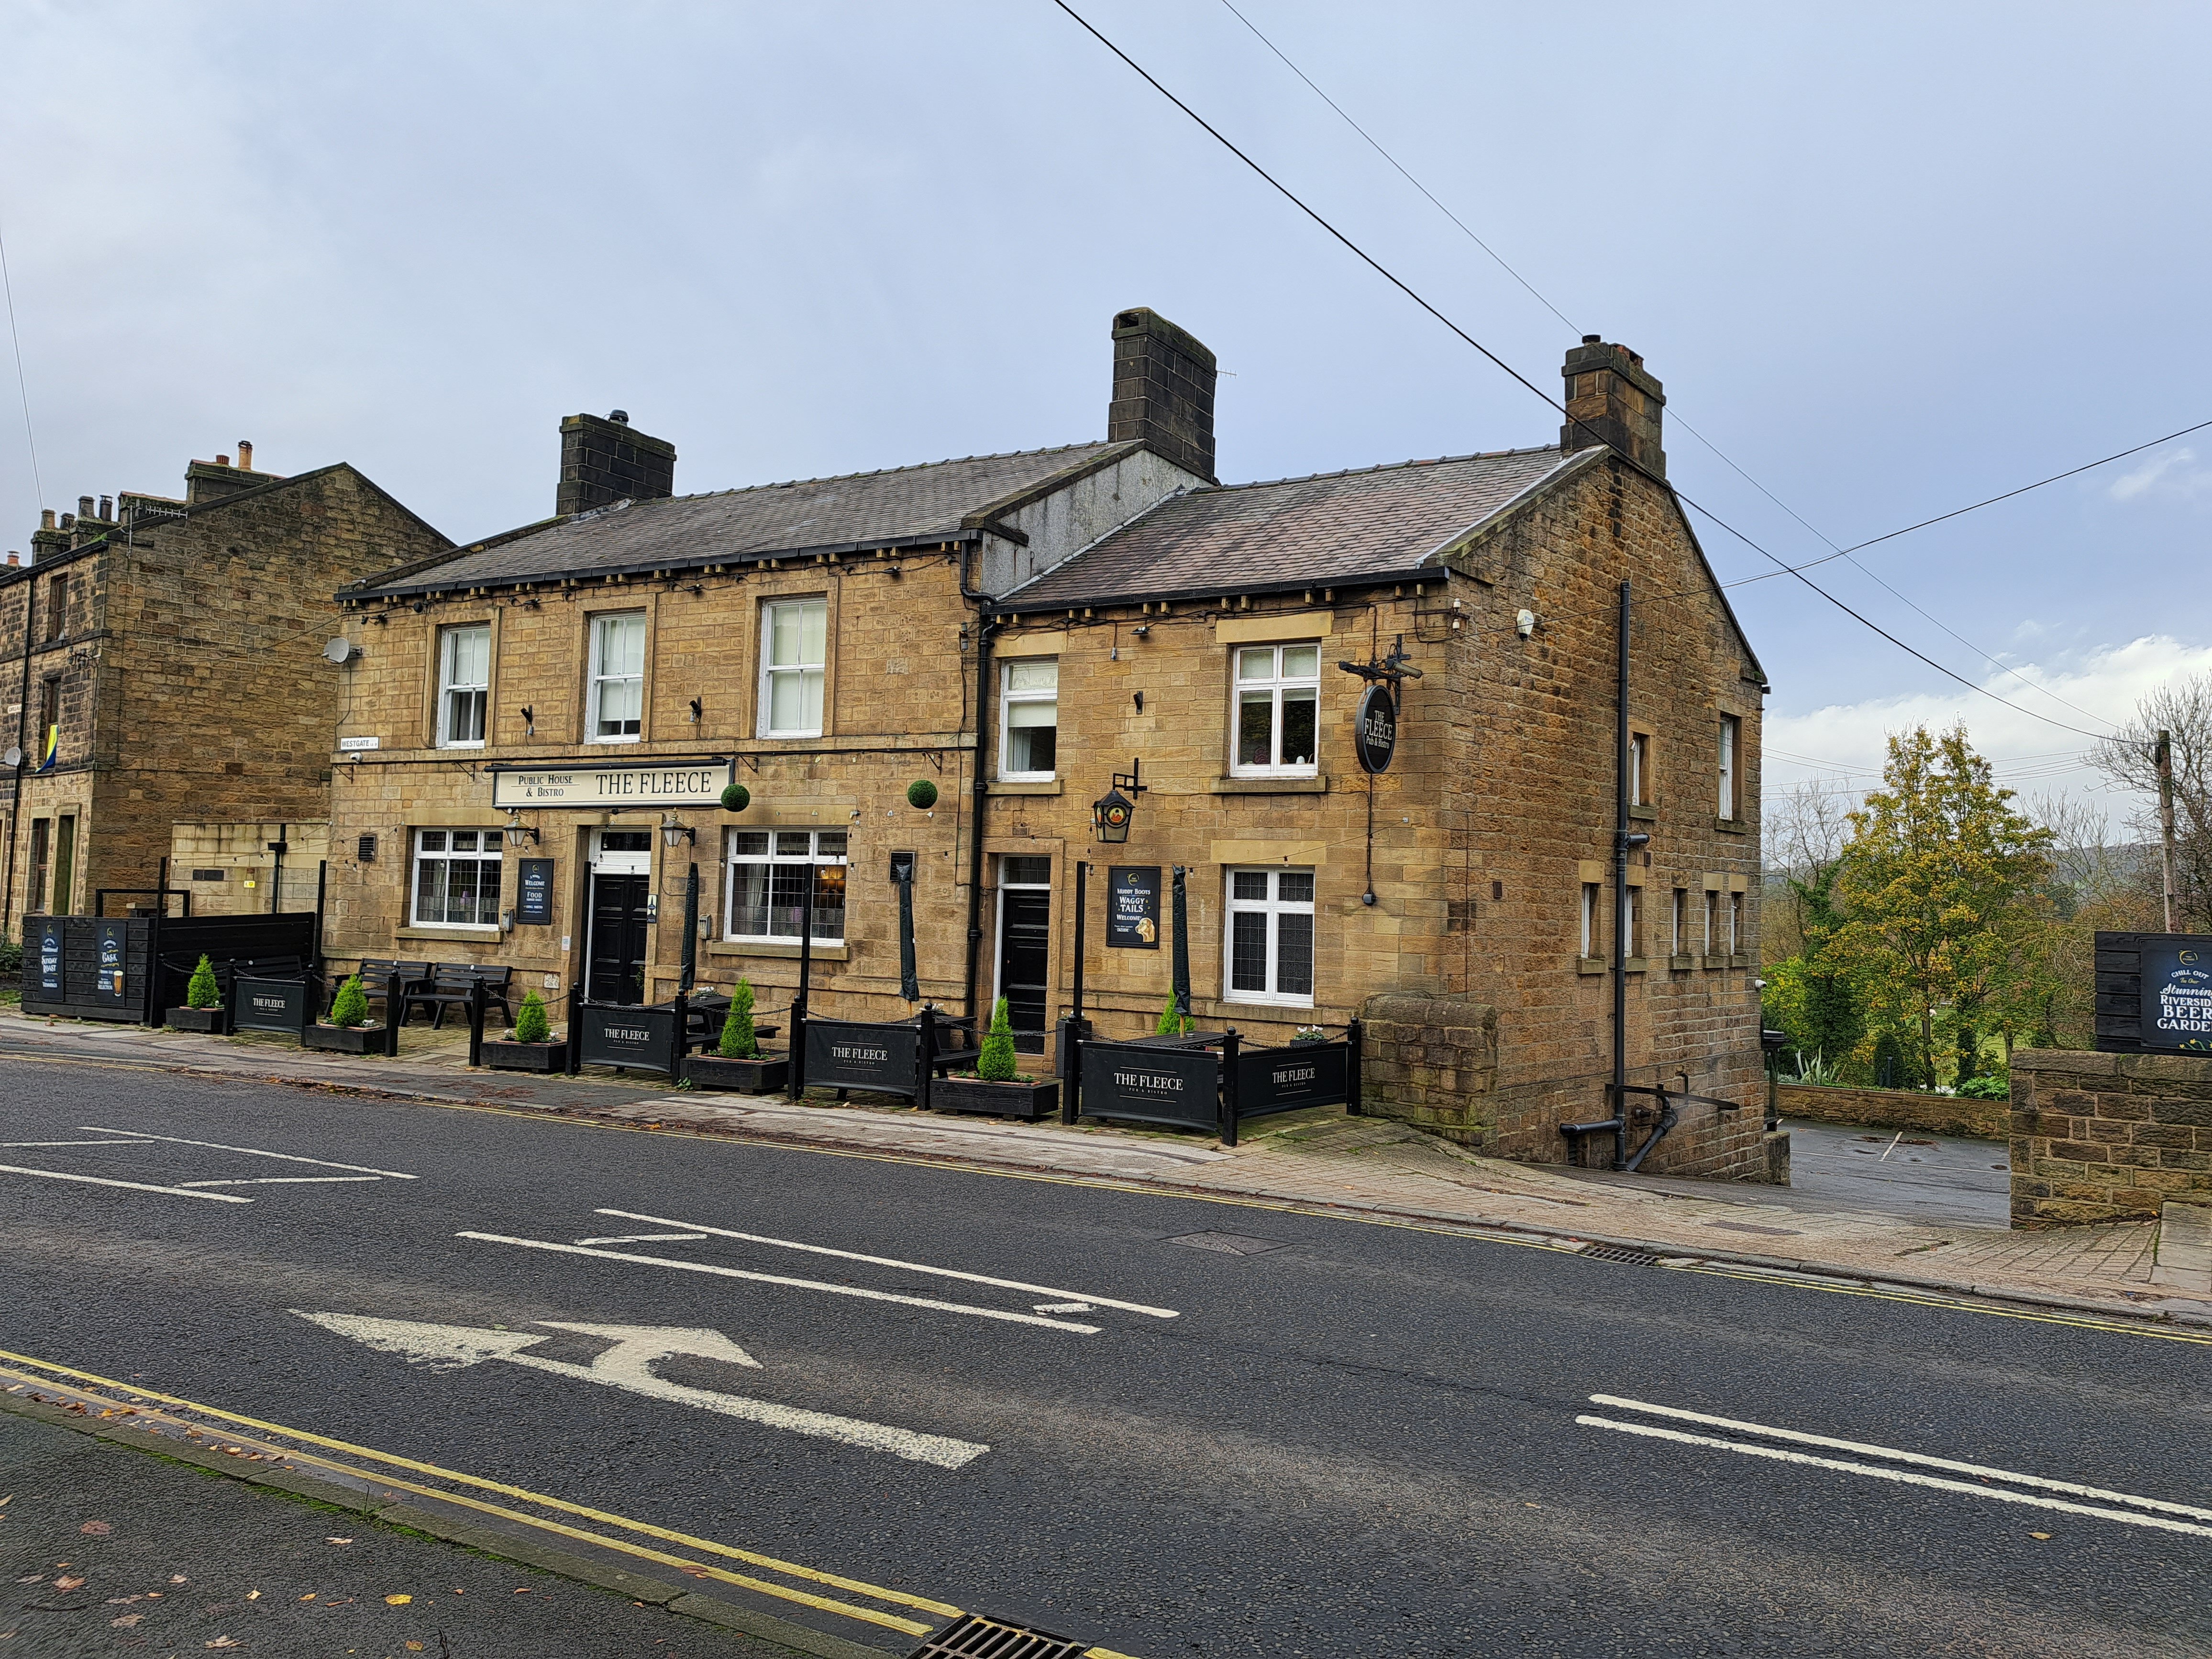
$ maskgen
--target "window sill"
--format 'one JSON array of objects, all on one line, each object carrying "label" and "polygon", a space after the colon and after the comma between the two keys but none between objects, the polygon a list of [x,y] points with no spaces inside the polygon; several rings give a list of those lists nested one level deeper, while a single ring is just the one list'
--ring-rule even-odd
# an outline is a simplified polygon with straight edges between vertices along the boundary
[{"label": "window sill", "polygon": [[1734,969],[1748,968],[1751,964],[1748,953],[1740,953],[1722,959],[1723,965]]},{"label": "window sill", "polygon": [[1655,822],[1658,815],[1655,805],[1632,803],[1627,809],[1630,819],[1648,822]]},{"label": "window sill", "polygon": [[1311,999],[1301,1000],[1258,996],[1247,994],[1225,995],[1220,1000],[1223,1007],[1256,1012],[1271,1009],[1291,1012],[1309,1012],[1316,1006]]},{"label": "window sill", "polygon": [[410,925],[394,929],[394,939],[409,939],[471,941],[479,943],[495,941],[502,937],[502,930],[495,925]]},{"label": "window sill", "polygon": [[1328,777],[1325,775],[1237,775],[1217,778],[1209,792],[1215,794],[1270,794],[1324,793],[1328,790]]},{"label": "window sill", "polygon": [[1644,973],[1649,970],[1650,963],[1648,958],[1635,957],[1625,959],[1623,965],[1624,970],[1630,973]]},{"label": "window sill", "polygon": [[[708,940],[705,948],[710,956],[733,957],[764,957],[797,960],[801,955],[801,947],[797,942],[768,941],[731,941]],[[828,945],[817,942],[811,947],[811,957],[816,960],[843,961],[849,959],[849,947],[845,945]]]},{"label": "window sill", "polygon": [[825,734],[820,730],[801,731],[763,731],[756,734],[758,741],[805,741],[819,739]]},{"label": "window sill", "polygon": [[1681,954],[1670,957],[1668,964],[1671,969],[1680,970],[1694,969],[1701,960],[1694,955]]},{"label": "window sill", "polygon": [[1041,780],[994,780],[988,784],[988,792],[990,795],[1025,796],[1055,796],[1063,793],[1063,782],[1058,779]]},{"label": "window sill", "polygon": [[480,750],[487,747],[486,744],[481,741],[441,741],[435,746],[441,750]]},{"label": "window sill", "polygon": [[1737,834],[1747,834],[1750,828],[1749,821],[1740,818],[1717,817],[1714,821],[1716,830],[1723,833]]},{"label": "window sill", "polygon": [[1608,965],[1605,959],[1597,957],[1578,957],[1575,960],[1577,972],[1582,975],[1601,975],[1607,972]]},{"label": "window sill", "polygon": [[641,735],[624,735],[613,737],[589,737],[585,740],[587,744],[597,746],[618,746],[640,744],[642,740]]}]

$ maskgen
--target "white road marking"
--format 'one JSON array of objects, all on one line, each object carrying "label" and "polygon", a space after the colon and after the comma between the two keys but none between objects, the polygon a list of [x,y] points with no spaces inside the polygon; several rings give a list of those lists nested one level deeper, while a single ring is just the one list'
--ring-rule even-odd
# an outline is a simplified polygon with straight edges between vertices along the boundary
[{"label": "white road marking", "polygon": [[1594,1404],[1661,1416],[1777,1439],[1896,1461],[1988,1480],[1996,1480],[2083,1498],[2128,1504],[2212,1522],[2212,1509],[2159,1500],[2115,1491],[1845,1439],[1822,1436],[1606,1395],[1595,1395],[1589,1397]]},{"label": "white road marking", "polygon": [[293,1310],[297,1316],[378,1351],[394,1353],[436,1370],[451,1370],[489,1359],[714,1412],[774,1427],[954,1470],[988,1451],[989,1446],[666,1382],[649,1371],[652,1362],[674,1355],[691,1355],[757,1369],[759,1363],[719,1331],[540,1322],[551,1328],[610,1338],[616,1344],[584,1365],[545,1358],[521,1351],[549,1339],[542,1331],[498,1331]]},{"label": "white road marking", "polygon": [[15,1142],[0,1142],[0,1148],[32,1148],[145,1145],[143,1139],[111,1139],[100,1140],[46,1140]]},{"label": "white road marking", "polygon": [[592,1246],[642,1242],[688,1242],[703,1239],[708,1235],[698,1233],[658,1233],[651,1234],[581,1238],[574,1242],[580,1246]]},{"label": "white road marking", "polygon": [[1577,1425],[1695,1446],[1722,1449],[1771,1460],[1867,1476],[1895,1482],[2175,1532],[2212,1538],[2212,1527],[2166,1518],[2163,1516],[2100,1508],[2007,1489],[1916,1474],[1910,1471],[1836,1459],[1639,1424],[1624,1423],[1590,1415],[1577,1415]]},{"label": "white road marking", "polygon": [[457,1237],[584,1256],[650,1265],[901,1304],[1077,1334],[1098,1334],[1099,1327],[1048,1319],[1040,1316],[736,1268],[725,1266],[471,1231],[460,1231]]},{"label": "white road marking", "polygon": [[375,1176],[348,1176],[314,1177],[265,1177],[195,1181],[181,1183],[184,1187],[194,1188],[259,1184],[324,1184],[375,1182],[382,1178]]},{"label": "white road marking", "polygon": [[692,1229],[705,1234],[1019,1291],[1044,1294],[1164,1319],[1180,1317],[1179,1311],[1045,1285],[739,1231],[696,1223],[600,1207],[594,1213]]},{"label": "white road marking", "polygon": [[0,1173],[9,1173],[173,1195],[185,1196],[234,1203],[248,1203],[255,1201],[246,1197],[111,1178],[96,1177],[79,1174],[0,1164]]},{"label": "white road marking", "polygon": [[1093,1311],[1091,1304],[1082,1302],[1066,1302],[1062,1303],[1047,1303],[1034,1304],[1033,1310],[1041,1313],[1079,1313]]},{"label": "white road marking", "polygon": [[411,1174],[302,1156],[143,1132],[112,1128],[107,1126],[78,1126],[81,1132],[132,1136],[141,1139],[167,1142],[342,1170],[390,1178],[410,1180],[420,1178]]}]

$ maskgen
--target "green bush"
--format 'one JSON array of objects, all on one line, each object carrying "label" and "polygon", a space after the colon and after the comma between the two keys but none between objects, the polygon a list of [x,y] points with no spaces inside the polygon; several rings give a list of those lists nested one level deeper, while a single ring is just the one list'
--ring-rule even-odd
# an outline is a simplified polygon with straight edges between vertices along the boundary
[{"label": "green bush", "polygon": [[938,801],[939,793],[937,786],[929,779],[919,779],[910,784],[906,793],[909,805],[915,809],[926,811],[933,807]]},{"label": "green bush", "polygon": [[733,782],[726,787],[721,793],[720,804],[725,810],[735,812],[745,811],[750,804],[750,790],[744,784]]},{"label": "green bush", "polygon": [[1187,1017],[1178,1017],[1175,995],[1170,991],[1156,1026],[1155,1035],[1181,1036],[1188,1034],[1193,1028],[1193,1022]]},{"label": "green bush", "polygon": [[550,1041],[550,1027],[545,1005],[537,991],[533,989],[526,992],[516,1014],[514,1027],[516,1042],[530,1043],[543,1043]]},{"label": "green bush", "polygon": [[349,1029],[360,1027],[368,1022],[368,1001],[361,976],[356,973],[345,980],[333,1000],[330,1017],[331,1024]]},{"label": "green bush", "polygon": [[984,1080],[1001,1082],[1013,1081],[1017,1075],[1017,1060],[1007,1000],[1001,996],[996,1002],[988,1033],[981,1044],[976,1066],[976,1076]]},{"label": "green bush", "polygon": [[718,1042],[717,1052],[721,1057],[730,1059],[752,1059],[760,1056],[754,1025],[755,993],[749,981],[741,975],[733,988],[729,1009]]},{"label": "green bush", "polygon": [[21,942],[0,935],[0,975],[13,976],[20,975],[23,964],[24,949]]},{"label": "green bush", "polygon": [[217,1007],[221,1001],[220,988],[210,957],[204,952],[191,976],[187,986],[186,1006],[196,1010]]},{"label": "green bush", "polygon": [[1955,1093],[1960,1097],[1986,1100],[2009,1100],[2009,1078],[2003,1075],[1986,1074],[1972,1078],[1957,1087]]}]

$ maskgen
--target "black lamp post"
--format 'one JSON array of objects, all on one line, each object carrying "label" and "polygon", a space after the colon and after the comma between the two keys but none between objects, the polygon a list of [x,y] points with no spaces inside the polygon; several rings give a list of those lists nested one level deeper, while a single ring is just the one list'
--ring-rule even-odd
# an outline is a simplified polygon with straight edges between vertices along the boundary
[{"label": "black lamp post", "polygon": [[1135,759],[1129,775],[1114,774],[1109,792],[1093,803],[1093,824],[1097,840],[1103,844],[1126,843],[1136,805],[1134,797],[1146,792],[1140,780],[1141,759]]}]

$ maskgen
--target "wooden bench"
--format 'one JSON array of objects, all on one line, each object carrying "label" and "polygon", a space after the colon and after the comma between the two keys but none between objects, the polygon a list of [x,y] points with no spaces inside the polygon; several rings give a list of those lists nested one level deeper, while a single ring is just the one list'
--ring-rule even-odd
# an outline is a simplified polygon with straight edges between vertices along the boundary
[{"label": "wooden bench", "polygon": [[[427,960],[416,961],[363,958],[358,970],[368,1001],[377,1004],[385,1001],[390,981],[395,975],[398,977],[403,997],[410,989],[428,986],[431,979],[432,967]],[[347,975],[333,975],[329,989],[332,1001]]]},{"label": "wooden bench", "polygon": [[496,1006],[510,1024],[514,1018],[509,998],[513,969],[510,966],[440,963],[433,964],[427,980],[403,992],[401,1011],[397,1023],[404,1025],[415,1010],[424,1007],[433,1011],[432,1029],[440,1029],[447,1008],[466,1008],[471,1002],[473,986],[483,985],[486,1010]]}]

